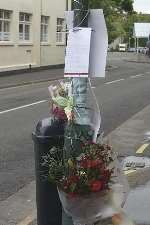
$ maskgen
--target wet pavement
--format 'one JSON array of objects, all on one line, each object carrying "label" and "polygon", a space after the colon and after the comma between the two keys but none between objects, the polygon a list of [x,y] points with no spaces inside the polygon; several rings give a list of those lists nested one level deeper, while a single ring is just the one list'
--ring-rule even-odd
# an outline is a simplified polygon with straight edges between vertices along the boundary
[{"label": "wet pavement", "polygon": [[131,189],[131,192],[130,192],[124,208],[125,212],[137,223],[135,224],[140,224],[149,225],[150,223],[150,164],[150,105],[143,110],[131,118],[110,134],[111,143],[115,149],[118,153],[122,161],[123,170],[128,177]]}]

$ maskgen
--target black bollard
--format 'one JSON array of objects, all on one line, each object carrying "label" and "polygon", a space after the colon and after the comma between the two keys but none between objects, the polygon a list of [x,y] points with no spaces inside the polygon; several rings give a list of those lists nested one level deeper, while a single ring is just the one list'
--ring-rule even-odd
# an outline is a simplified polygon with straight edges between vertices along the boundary
[{"label": "black bollard", "polygon": [[43,166],[42,164],[43,156],[45,156],[53,146],[60,147],[64,146],[64,137],[65,121],[63,120],[55,120],[51,118],[47,118],[49,119],[44,119],[38,122],[36,129],[36,130],[32,135],[33,140],[34,142],[35,160],[35,164],[36,186],[36,192],[37,214],[37,224],[40,225],[61,225],[62,223],[62,209],[60,201],[58,196],[57,187],[49,182],[47,177],[48,173],[48,168]]}]

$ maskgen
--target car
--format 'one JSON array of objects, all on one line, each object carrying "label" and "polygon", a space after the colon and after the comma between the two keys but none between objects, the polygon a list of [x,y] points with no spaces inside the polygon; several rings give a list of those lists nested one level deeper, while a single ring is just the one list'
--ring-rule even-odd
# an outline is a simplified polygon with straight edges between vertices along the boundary
[{"label": "car", "polygon": [[128,52],[136,52],[136,48],[128,48]]}]

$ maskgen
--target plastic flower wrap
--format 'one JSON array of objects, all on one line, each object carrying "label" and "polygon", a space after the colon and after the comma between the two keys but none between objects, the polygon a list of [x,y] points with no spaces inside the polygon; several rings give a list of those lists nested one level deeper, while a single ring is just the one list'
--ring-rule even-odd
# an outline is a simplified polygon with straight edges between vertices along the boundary
[{"label": "plastic flower wrap", "polygon": [[55,84],[48,87],[52,102],[52,113],[56,119],[66,120],[67,119],[67,115],[66,112],[70,106],[71,107],[72,107],[73,101],[72,97],[69,97],[69,95],[70,83],[68,82],[60,81]]},{"label": "plastic flower wrap", "polygon": [[64,149],[59,149],[53,148],[50,152],[48,160],[49,170],[49,179],[57,185],[60,198],[64,209],[68,216],[71,216],[75,225],[91,225],[103,218],[110,217],[120,212],[121,208],[124,204],[129,190],[129,187],[116,156],[109,145],[100,143],[101,144],[96,144],[97,137],[101,122],[100,110],[95,96],[91,87],[90,82],[87,82],[86,87],[84,79],[75,79],[68,82],[69,83],[60,82],[56,85],[49,88],[54,106],[54,114],[59,110],[67,116],[63,118],[67,120],[64,136]]},{"label": "plastic flower wrap", "polygon": [[[78,98],[76,98],[77,96],[76,97],[77,94],[73,92],[73,84],[72,80],[61,80],[53,84],[48,87],[50,95],[52,102],[52,113],[56,118],[61,119],[68,119],[68,121],[74,119],[75,123],[80,125],[86,125],[90,126],[93,131],[93,141],[96,141],[97,135],[100,127],[101,121],[100,110],[95,96],[90,85],[90,83],[88,83],[86,93],[86,100],[84,106],[82,100],[84,94],[78,93]],[[77,101],[76,103],[76,99],[78,99]],[[83,115],[84,112],[84,117]]]},{"label": "plastic flower wrap", "polygon": [[60,198],[64,209],[67,214],[72,217],[75,225],[79,225],[92,224],[103,218],[111,217],[112,216],[120,211],[122,203],[124,202],[125,198],[124,186],[116,182],[116,178],[118,169],[116,171],[114,162],[115,160],[115,155],[112,150],[110,146],[106,144],[98,144],[90,142],[85,143],[83,142],[81,146],[82,154],[79,154],[78,157],[72,157],[68,159],[63,159],[63,149],[51,148],[48,159],[49,171],[49,180],[57,185]]}]

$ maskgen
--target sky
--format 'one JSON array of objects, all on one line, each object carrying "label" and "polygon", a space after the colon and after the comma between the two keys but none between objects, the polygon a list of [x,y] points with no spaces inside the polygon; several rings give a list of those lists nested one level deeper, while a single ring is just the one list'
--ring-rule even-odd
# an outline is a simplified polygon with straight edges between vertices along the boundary
[{"label": "sky", "polygon": [[150,0],[134,0],[134,9],[135,11],[145,13],[149,13],[150,15]]}]

